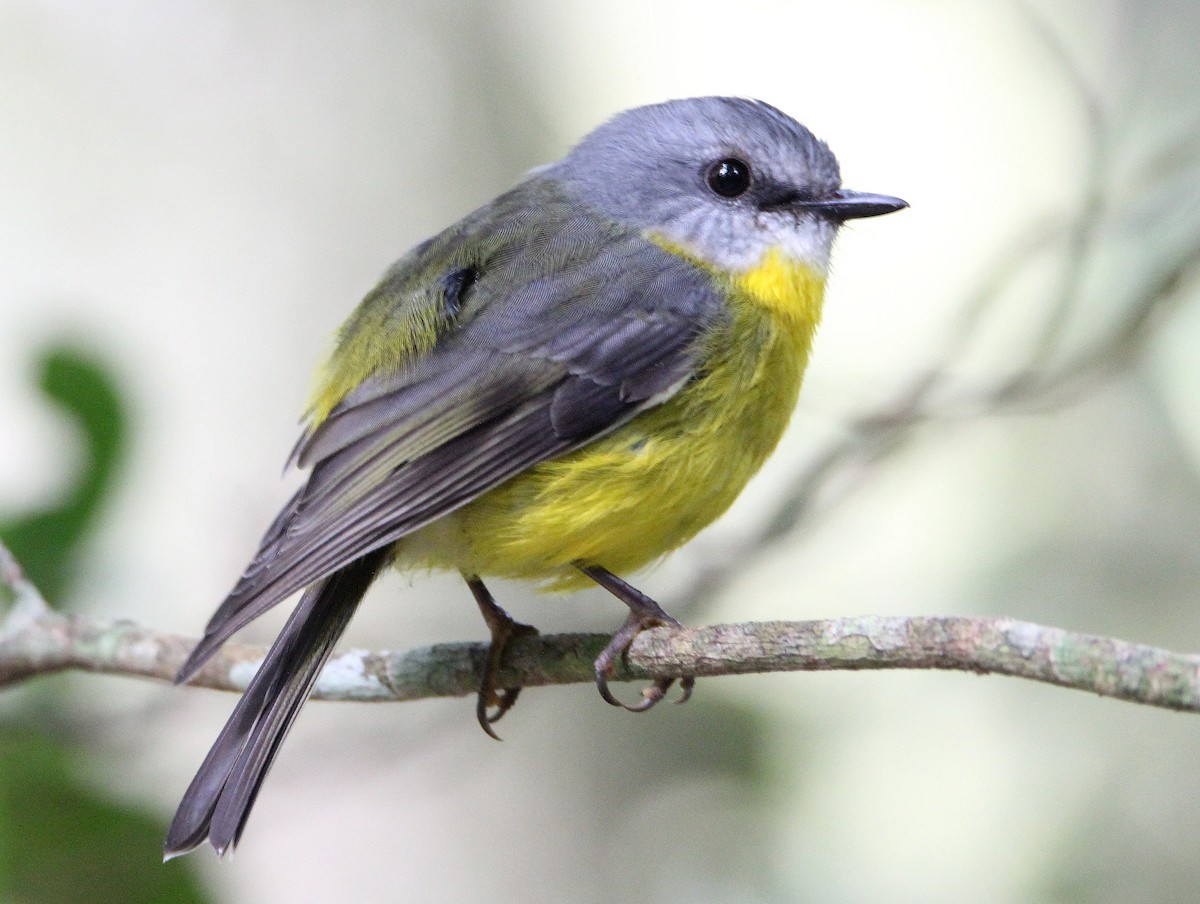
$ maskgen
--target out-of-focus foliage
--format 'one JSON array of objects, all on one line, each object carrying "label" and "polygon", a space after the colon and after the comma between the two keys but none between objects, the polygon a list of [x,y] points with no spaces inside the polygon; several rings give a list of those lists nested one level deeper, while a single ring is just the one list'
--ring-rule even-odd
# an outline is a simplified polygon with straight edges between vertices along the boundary
[{"label": "out-of-focus foliage", "polygon": [[165,830],[158,817],[109,799],[82,779],[76,764],[85,751],[67,739],[49,736],[27,726],[7,724],[0,731],[0,899],[28,904],[54,904],[58,902],[87,902],[93,904],[146,904],[201,902],[206,899],[186,862],[160,863],[156,854]]},{"label": "out-of-focus foliage", "polygon": [[[0,900],[36,904],[71,902],[139,904],[143,902],[200,902],[207,899],[187,864],[161,865],[157,856],[166,825],[141,810],[106,796],[83,777],[76,765],[88,756],[87,743],[43,729],[47,723],[69,724],[69,708],[57,688],[44,688],[0,724]],[[55,606],[66,602],[78,557],[111,492],[127,447],[127,409],[109,368],[82,350],[65,344],[48,347],[39,360],[39,386],[47,398],[70,417],[79,430],[83,447],[82,463],[62,498],[49,506],[0,521],[0,536],[32,579]]]},{"label": "out-of-focus foliage", "polygon": [[79,430],[84,460],[61,499],[35,511],[14,515],[0,514],[0,536],[38,589],[58,607],[65,606],[74,572],[73,557],[95,524],[118,471],[128,432],[128,415],[117,388],[106,367],[83,350],[63,344],[50,347],[40,356],[38,384],[46,399],[68,416]]}]

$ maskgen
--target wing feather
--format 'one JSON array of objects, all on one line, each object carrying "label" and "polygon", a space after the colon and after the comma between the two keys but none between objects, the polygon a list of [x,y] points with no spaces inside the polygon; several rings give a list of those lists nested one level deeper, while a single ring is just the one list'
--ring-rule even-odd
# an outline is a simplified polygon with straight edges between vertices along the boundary
[{"label": "wing feather", "polygon": [[[546,188],[527,183],[496,203],[516,205],[500,229],[467,220],[400,261],[363,305],[401,304],[406,322],[419,320],[414,299],[440,305],[427,286],[445,283],[445,269],[471,266],[475,277],[469,291],[454,299],[455,321],[435,325],[440,337],[430,350],[395,367],[374,366],[302,439],[293,456],[312,471],[307,483],[273,524],[243,577],[219,608],[179,676],[184,681],[234,632],[286,597],[443,516],[539,462],[569,452],[622,425],[681,386],[701,363],[703,333],[725,310],[708,275],[686,261],[579,209]],[[361,329],[384,330],[389,312],[359,309],[341,337],[341,358],[353,354]],[[523,217],[537,219],[536,241],[518,227]],[[373,348],[388,337],[370,336]]]}]

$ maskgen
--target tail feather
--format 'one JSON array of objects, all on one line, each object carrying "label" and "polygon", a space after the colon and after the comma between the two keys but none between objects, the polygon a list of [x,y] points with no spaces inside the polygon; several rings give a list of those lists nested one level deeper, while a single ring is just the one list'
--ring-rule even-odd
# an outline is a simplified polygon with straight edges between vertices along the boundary
[{"label": "tail feather", "polygon": [[308,588],[267,655],[185,793],[168,832],[164,851],[167,858],[187,852],[207,839],[219,854],[237,843],[262,784],[280,746],[323,666],[366,590],[389,557],[388,551],[379,549]]}]

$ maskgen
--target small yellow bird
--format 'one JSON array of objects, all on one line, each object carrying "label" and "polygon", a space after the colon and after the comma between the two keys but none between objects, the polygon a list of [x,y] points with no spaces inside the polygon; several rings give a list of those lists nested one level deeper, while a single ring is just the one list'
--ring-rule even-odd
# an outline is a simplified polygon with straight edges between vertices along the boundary
[{"label": "small yellow bird", "polygon": [[[306,590],[182,799],[166,840],[167,856],[184,853],[207,839],[220,854],[238,841],[269,766],[326,659],[369,585],[384,567],[455,569],[466,579],[493,635],[476,711],[485,730],[513,704],[520,688],[497,688],[495,678],[507,639],[533,629],[513,621],[493,600],[481,577],[527,578],[561,590],[599,583],[629,606],[629,617],[596,662],[597,684],[606,701],[621,706],[606,686],[614,664],[642,629],[676,621],[615,573],[633,571],[683,544],[725,511],[778,443],[795,404],[821,310],[830,248],[842,221],[896,211],[908,205],[896,198],[844,190],[834,154],[804,127],[766,102],[706,96],[627,110],[595,130],[560,162],[531,172],[519,185],[403,256],[350,316],[321,375],[293,461],[311,473],[271,526],[246,572],[215,614],[177,679],[186,682],[235,631],[298,590]],[[646,709],[660,699],[672,681],[659,679],[634,709]],[[686,697],[693,679],[680,676]]]}]

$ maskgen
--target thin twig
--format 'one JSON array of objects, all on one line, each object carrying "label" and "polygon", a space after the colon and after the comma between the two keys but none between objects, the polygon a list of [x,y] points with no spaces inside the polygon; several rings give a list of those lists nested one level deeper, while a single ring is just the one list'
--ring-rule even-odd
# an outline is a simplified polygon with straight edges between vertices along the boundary
[{"label": "thin twig", "polygon": [[[1164,708],[1200,712],[1200,656],[1178,654],[1142,645],[1001,618],[867,616],[816,621],[731,624],[692,629],[657,629],[643,633],[634,643],[616,678],[630,680],[686,674],[708,676],[787,671],[904,669],[938,669],[1009,675]],[[73,670],[171,680],[194,642],[183,636],[156,631],[127,621],[105,621],[79,615],[69,616],[49,610],[0,545],[0,580],[27,600],[13,607],[0,627],[0,687],[11,686],[37,675]],[[319,700],[400,701],[475,694],[486,659],[486,643],[452,643],[395,653],[349,650],[334,657],[324,669],[313,694]],[[604,634],[566,634],[512,640],[498,681],[501,686],[538,686],[593,681],[593,661],[609,640]],[[241,692],[266,654],[262,647],[230,643],[215,655],[193,682],[199,686]]]}]

